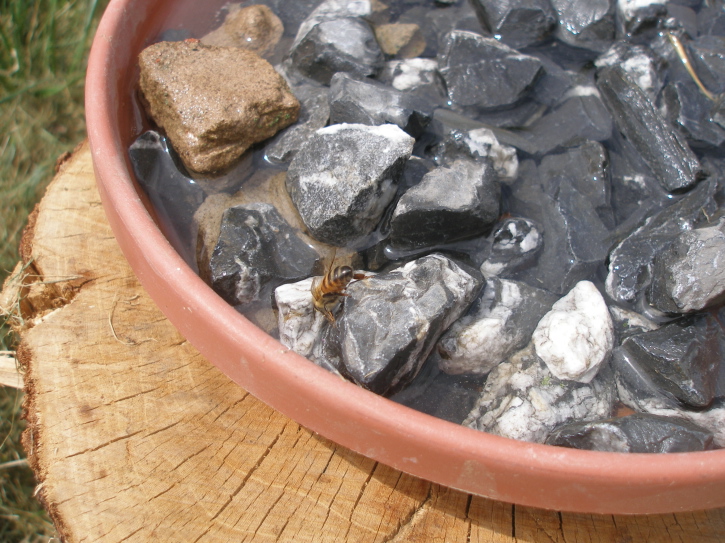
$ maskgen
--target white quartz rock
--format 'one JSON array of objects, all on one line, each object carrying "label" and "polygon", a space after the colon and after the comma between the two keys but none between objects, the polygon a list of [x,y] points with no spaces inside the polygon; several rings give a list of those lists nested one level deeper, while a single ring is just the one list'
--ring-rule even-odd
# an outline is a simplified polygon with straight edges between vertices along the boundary
[{"label": "white quartz rock", "polygon": [[275,298],[278,309],[278,323],[281,343],[286,347],[303,356],[311,359],[317,339],[321,334],[326,321],[323,315],[314,309],[312,302],[311,288],[313,277],[294,283],[282,285],[275,290]]},{"label": "white quartz rock", "polygon": [[612,320],[605,302],[595,285],[588,281],[580,281],[569,293],[553,305],[551,311],[541,319],[532,337],[537,355],[546,363],[553,375],[560,379],[589,383],[598,371],[602,363],[607,360],[613,348],[614,338],[614,329]]}]

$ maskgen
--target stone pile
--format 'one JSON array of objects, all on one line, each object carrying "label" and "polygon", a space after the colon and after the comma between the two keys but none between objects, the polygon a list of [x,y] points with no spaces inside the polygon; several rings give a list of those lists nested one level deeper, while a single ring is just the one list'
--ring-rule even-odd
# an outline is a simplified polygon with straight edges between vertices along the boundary
[{"label": "stone pile", "polygon": [[[625,0],[464,0],[437,1],[305,0],[291,6],[279,0],[261,0],[229,8],[229,21],[198,43],[158,44],[142,54],[142,90],[148,113],[162,132],[144,133],[130,148],[137,178],[153,202],[172,242],[186,255],[195,255],[200,274],[218,293],[244,313],[254,307],[254,319],[290,348],[346,380],[422,411],[497,435],[560,446],[627,452],[677,452],[725,447],[725,191],[725,106],[725,5],[721,1],[633,2]],[[272,73],[246,49],[238,62],[248,80],[264,73],[279,86],[275,117],[262,117],[258,97],[230,92],[217,120],[244,127],[237,143],[185,124],[181,140],[159,109],[170,108],[170,118],[189,119],[194,104],[212,101],[201,84],[185,102],[165,103],[161,84],[170,80],[183,89],[187,72],[159,75],[158,65],[171,66],[160,51],[201,48],[201,54],[236,59],[231,47],[216,45],[221,36],[252,32],[241,20],[243,15],[260,19],[270,33],[250,38],[276,66]],[[222,176],[199,176],[198,171],[229,170],[234,164],[200,168],[183,141],[207,141],[198,157],[243,155],[241,164]],[[202,60],[207,89],[222,87],[234,65]],[[314,310],[326,286],[331,316]],[[294,94],[300,112],[288,108],[284,88]],[[357,274],[354,279],[337,269],[348,264]]]}]

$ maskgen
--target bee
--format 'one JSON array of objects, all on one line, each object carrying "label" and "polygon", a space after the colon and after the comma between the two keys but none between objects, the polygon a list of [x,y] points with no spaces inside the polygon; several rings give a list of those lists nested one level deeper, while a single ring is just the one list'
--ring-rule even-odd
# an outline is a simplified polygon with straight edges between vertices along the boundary
[{"label": "bee", "polygon": [[311,290],[314,308],[325,316],[331,324],[335,324],[335,318],[332,311],[340,301],[342,297],[349,296],[344,292],[351,282],[364,279],[370,276],[360,273],[356,273],[351,267],[346,265],[334,267],[334,256],[324,276],[315,278],[312,283]]}]

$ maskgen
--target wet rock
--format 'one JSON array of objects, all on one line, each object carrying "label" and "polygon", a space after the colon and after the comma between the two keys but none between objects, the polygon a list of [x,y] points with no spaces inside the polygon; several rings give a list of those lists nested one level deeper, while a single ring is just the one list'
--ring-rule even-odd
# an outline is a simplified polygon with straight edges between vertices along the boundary
[{"label": "wet rock", "polygon": [[165,235],[180,254],[189,262],[194,262],[193,251],[187,242],[196,238],[196,226],[193,220],[193,215],[206,197],[204,189],[196,182],[179,171],[172,156],[173,150],[169,148],[166,139],[156,131],[146,131],[130,146],[129,154],[136,178],[155,208]]},{"label": "wet rock", "polygon": [[365,0],[350,2],[342,0],[328,0],[320,5],[301,25],[290,50],[289,57],[294,66],[303,74],[323,84],[329,84],[331,77],[337,72],[346,72],[363,77],[374,75],[382,68],[384,58],[372,29],[367,21],[360,18],[372,14],[370,2]]},{"label": "wet rock", "polygon": [[250,50],[262,56],[271,53],[283,35],[284,29],[282,21],[274,14],[270,8],[264,5],[253,5],[243,8],[238,4],[232,4],[222,25],[201,38],[201,42],[206,45],[225,47],[238,47]]},{"label": "wet rock", "polygon": [[529,161],[520,164],[520,179],[513,187],[512,195],[507,199],[507,209],[513,216],[524,217],[537,223],[543,238],[543,249],[539,252],[536,268],[524,268],[512,274],[499,275],[519,280],[561,295],[565,294],[579,281],[590,277],[603,263],[609,252],[610,243],[608,231],[599,218],[590,201],[582,195],[566,180],[561,181],[556,199],[546,193],[540,185],[540,177],[534,164]]},{"label": "wet rock", "polygon": [[473,407],[480,395],[483,385],[484,378],[479,376],[457,375],[448,375],[442,372],[430,357],[414,380],[403,390],[390,396],[391,400],[427,414],[458,424],[462,422]]},{"label": "wet rock", "polygon": [[265,158],[276,165],[289,162],[299,150],[314,133],[328,124],[330,113],[328,98],[328,92],[327,88],[308,85],[303,85],[295,87],[295,93],[301,105],[297,123],[283,130],[265,146]]},{"label": "wet rock", "polygon": [[648,98],[619,66],[605,68],[600,71],[597,83],[605,103],[612,113],[618,129],[635,147],[665,189],[669,191],[683,190],[690,188],[705,176],[697,158],[684,140],[659,113]]},{"label": "wet rock", "polygon": [[548,155],[543,158],[538,169],[548,193],[554,195],[558,192],[560,180],[565,179],[583,196],[589,200],[600,218],[606,224],[611,227],[614,221],[611,206],[611,185],[609,169],[609,160],[607,150],[601,143],[590,141],[579,146],[568,149],[561,153]]},{"label": "wet rock", "polygon": [[391,218],[390,229],[390,241],[392,246],[399,249],[416,249],[444,244],[484,235],[498,219],[500,203],[500,188],[491,164],[461,160],[453,163],[450,168],[439,167],[424,176],[421,182],[404,193],[399,200]]},{"label": "wet rock", "polygon": [[587,89],[580,95],[572,95],[551,111],[533,123],[524,134],[534,144],[536,154],[544,155],[562,147],[572,146],[589,141],[604,141],[610,138],[612,131],[612,118],[610,113],[604,105],[595,89]]},{"label": "wet rock", "polygon": [[360,242],[375,229],[385,209],[395,196],[397,183],[402,173],[405,162],[410,157],[414,140],[395,125],[372,126],[343,124],[330,126],[319,130],[295,156],[290,165],[287,177],[287,189],[305,224],[314,238],[337,246],[350,245]]},{"label": "wet rock", "polygon": [[658,329],[629,337],[622,343],[622,347],[647,374],[660,389],[670,394],[683,404],[697,408],[708,407],[715,397],[717,380],[720,369],[725,337],[716,319],[709,315],[698,315],[677,320]]},{"label": "wet rock", "polygon": [[500,144],[493,131],[484,127],[466,131],[456,130],[449,131],[442,142],[436,146],[434,159],[437,164],[447,166],[460,158],[466,158],[478,161],[489,159],[493,165],[499,182],[511,182],[517,177],[518,169],[518,160],[515,147]]},{"label": "wet rock", "polygon": [[702,7],[698,12],[698,28],[701,35],[710,35],[725,36],[725,11],[723,11],[722,6],[717,4],[713,5],[708,4]]},{"label": "wet rock", "polygon": [[423,99],[370,80],[365,81],[354,78],[344,73],[337,73],[332,77],[329,93],[330,124],[353,123],[376,126],[383,124],[395,124],[415,138],[419,137],[431,119],[433,106]]},{"label": "wet rock", "polygon": [[532,336],[537,355],[546,363],[553,375],[562,380],[572,380],[584,383],[590,382],[599,370],[600,366],[607,361],[614,346],[614,328],[607,306],[597,288],[589,281],[580,281],[569,293],[554,304],[551,309],[539,322]]},{"label": "wet rock", "polygon": [[375,35],[382,50],[385,54],[402,58],[414,58],[419,56],[426,48],[426,42],[419,26],[415,24],[395,23],[393,24],[384,24],[375,27]]},{"label": "wet rock", "polygon": [[688,313],[705,309],[721,304],[725,299],[725,218],[721,218],[716,224],[683,232],[679,235],[667,249],[655,255],[655,261],[652,282],[647,294],[648,302],[658,310],[669,313]]},{"label": "wet rock", "polygon": [[394,60],[386,63],[379,77],[381,82],[388,84],[398,91],[416,91],[420,89],[431,89],[430,94],[437,96],[442,96],[442,83],[438,74],[438,62],[434,59],[416,58],[401,60]]},{"label": "wet rock", "polygon": [[557,13],[559,23],[555,34],[558,39],[575,47],[581,47],[598,51],[604,51],[610,46],[615,34],[614,12],[617,0],[551,0],[551,4]]},{"label": "wet rock", "polygon": [[619,24],[618,30],[621,35],[630,37],[637,35],[646,37],[655,32],[660,21],[666,17],[667,11],[665,6],[666,2],[661,0],[618,0],[617,7],[617,12]]},{"label": "wet rock", "polygon": [[630,81],[634,83],[645,93],[652,103],[656,103],[658,95],[663,85],[661,74],[664,66],[662,62],[648,46],[629,44],[623,41],[618,41],[594,62],[597,69],[618,66],[626,73]]},{"label": "wet rock", "polygon": [[522,54],[492,38],[487,38],[473,32],[461,31],[452,31],[445,37],[438,56],[439,71],[446,84],[450,100],[455,104],[461,106],[475,106],[483,108],[494,108],[513,105],[529,92],[541,71],[541,61],[534,57]]},{"label": "wet rock", "polygon": [[284,80],[275,72],[271,65],[254,53],[243,49],[206,46],[196,41],[162,42],[148,47],[139,55],[140,85],[147,111],[157,125],[163,129],[186,167],[193,172],[210,173],[228,169],[250,145],[268,138],[297,119],[299,104]]},{"label": "wet rock", "polygon": [[481,23],[491,34],[501,36],[501,41],[514,48],[520,48],[543,41],[549,36],[556,27],[557,15],[548,0],[508,0],[504,2],[493,0],[472,0],[472,4]]},{"label": "wet rock", "polygon": [[231,207],[223,214],[219,238],[211,254],[208,268],[201,267],[200,273],[218,294],[233,305],[260,300],[281,283],[297,281],[310,275],[320,256],[299,238],[288,224],[284,222],[274,207],[268,204],[249,204]]},{"label": "wet rock", "polygon": [[668,391],[661,388],[653,380],[650,375],[625,348],[619,347],[614,350],[612,358],[612,365],[615,372],[615,382],[619,398],[626,405],[634,410],[655,415],[684,418],[714,433],[716,446],[725,447],[725,404],[722,399],[717,399],[706,409],[692,409],[685,406]]},{"label": "wet rock", "polygon": [[631,336],[658,329],[660,325],[637,312],[611,305],[610,304],[609,309],[615,329],[615,335],[620,343]]},{"label": "wet rock", "polygon": [[616,452],[647,453],[690,452],[714,449],[714,435],[709,431],[684,419],[638,413],[624,417],[599,421],[573,423],[556,429],[545,442],[550,445],[589,450]]},{"label": "wet rock", "polygon": [[671,83],[665,87],[663,98],[666,105],[668,118],[673,125],[682,129],[689,143],[694,147],[718,147],[725,143],[725,129],[721,125],[714,121],[711,115],[713,104],[700,90],[694,82],[685,80]]},{"label": "wet rock", "polygon": [[507,218],[493,231],[490,254],[482,264],[480,268],[481,273],[487,278],[499,275],[503,277],[509,276],[521,269],[532,265],[543,245],[543,237],[538,226],[531,221],[523,218]]},{"label": "wet rock", "polygon": [[613,388],[604,375],[596,377],[588,384],[559,380],[551,373],[544,362],[537,357],[531,345],[493,369],[489,375],[482,395],[463,423],[466,426],[505,437],[533,442],[543,443],[551,431],[561,425],[576,421],[595,420],[611,416],[614,398]]},{"label": "wet rock", "polygon": [[469,312],[456,322],[440,339],[437,349],[437,362],[442,371],[449,374],[462,374],[485,375],[511,355],[527,345],[538,322],[551,307],[558,297],[543,290],[534,288],[520,282],[491,278]]},{"label": "wet rock", "polygon": [[338,321],[341,340],[340,349],[344,373],[361,386],[377,393],[386,395],[400,389],[417,374],[440,336],[467,309],[478,293],[483,280],[475,270],[465,268],[438,253],[411,262],[400,268],[350,285],[342,314]]},{"label": "wet rock", "polygon": [[725,92],[725,36],[702,36],[689,44],[688,48],[688,52],[695,71],[701,80],[704,86],[713,94],[719,94]]},{"label": "wet rock", "polygon": [[718,209],[714,199],[716,184],[712,179],[700,184],[689,193],[670,206],[653,215],[640,227],[635,230],[612,250],[609,259],[609,272],[605,284],[607,293],[614,301],[622,303],[634,303],[651,282],[653,264],[655,255],[665,250],[681,232],[694,228]]}]

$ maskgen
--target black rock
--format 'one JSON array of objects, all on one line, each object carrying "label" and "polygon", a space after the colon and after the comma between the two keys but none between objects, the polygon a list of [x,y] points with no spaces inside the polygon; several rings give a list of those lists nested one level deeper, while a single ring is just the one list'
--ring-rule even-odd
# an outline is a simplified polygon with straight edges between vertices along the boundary
[{"label": "black rock", "polygon": [[683,33],[691,39],[697,37],[698,33],[698,17],[696,12],[690,7],[683,5],[679,5],[668,1],[667,6],[667,17],[663,24],[668,31],[678,33]]},{"label": "black rock", "polygon": [[593,94],[575,95],[565,100],[551,112],[534,122],[524,134],[535,147],[535,154],[544,155],[559,148],[580,144],[586,141],[604,141],[610,138],[612,131],[612,118],[610,113],[596,94],[596,89]]},{"label": "black rock", "polygon": [[314,25],[299,41],[294,44],[290,52],[290,58],[293,64],[301,73],[323,84],[329,84],[333,75],[338,72],[347,72],[362,77],[373,76],[381,70],[384,62],[384,56],[368,23],[362,19],[353,17],[346,17],[338,19],[324,20]]},{"label": "black rock", "polygon": [[208,269],[200,270],[202,276],[220,296],[233,305],[261,300],[282,283],[298,281],[312,274],[319,255],[298,237],[272,205],[259,203],[235,206],[228,209],[223,213],[219,238],[211,254]]},{"label": "black rock", "polygon": [[538,170],[542,178],[542,183],[549,194],[556,196],[559,188],[558,183],[563,179],[567,179],[577,191],[590,201],[600,218],[610,228],[614,226],[613,213],[611,207],[611,185],[608,153],[605,147],[599,142],[589,141],[579,146],[568,149],[561,153],[548,155],[543,158],[539,166]]},{"label": "black rock", "polygon": [[712,119],[713,103],[700,90],[694,82],[690,80],[672,82],[665,87],[663,96],[667,109],[668,118],[673,125],[681,128],[691,146],[700,148],[718,147],[725,143],[725,129]]},{"label": "black rock", "polygon": [[207,196],[204,189],[195,181],[181,172],[173,156],[173,152],[165,137],[154,131],[146,131],[129,147],[129,155],[136,178],[155,208],[164,233],[175,248],[189,263],[194,263],[195,259],[190,241],[196,239],[196,226],[192,216]]},{"label": "black rock", "polygon": [[717,185],[712,179],[700,184],[684,197],[650,217],[645,224],[635,230],[612,250],[609,259],[609,272],[605,284],[607,293],[614,301],[622,303],[635,303],[638,297],[651,282],[653,262],[656,254],[666,249],[682,231],[691,229],[706,220],[718,208],[714,198]]},{"label": "black rock", "polygon": [[622,346],[649,376],[655,384],[687,406],[701,408],[709,406],[715,397],[717,378],[719,374],[725,338],[718,322],[714,317],[705,314],[683,318],[655,330],[631,336],[624,341]]},{"label": "black rock", "polygon": [[722,4],[718,3],[716,4],[703,6],[698,13],[698,27],[700,35],[708,35],[725,36],[725,12],[722,8]]},{"label": "black rock", "polygon": [[344,373],[361,386],[377,393],[388,395],[401,389],[416,376],[441,334],[466,310],[477,295],[483,281],[479,273],[472,269],[468,269],[439,254],[433,254],[411,262],[398,269],[351,284],[348,288],[344,311],[338,321],[341,341],[340,350]]},{"label": "black rock", "polygon": [[365,81],[354,78],[344,73],[338,73],[333,76],[330,85],[329,96],[330,124],[355,123],[368,125],[395,124],[413,137],[418,138],[431,120],[433,106],[425,100],[414,95],[396,90],[388,86],[369,80]]},{"label": "black rock", "polygon": [[420,183],[402,195],[392,215],[390,226],[390,241],[393,248],[410,250],[445,244],[484,235],[498,219],[500,206],[500,189],[492,164],[488,161],[480,163],[460,159],[449,167],[439,167],[426,174]]},{"label": "black rock", "polygon": [[396,186],[412,150],[414,140],[395,125],[370,126],[355,124],[330,125],[318,131],[295,156],[289,167],[286,183],[287,189],[303,221],[314,238],[338,246],[360,243],[376,228],[386,208],[396,194]]},{"label": "black rock", "polygon": [[517,351],[521,350],[528,344],[539,321],[551,308],[558,296],[519,282],[494,278],[488,280],[485,287],[468,312],[451,326],[438,342],[436,359],[441,370],[449,374],[484,375]]},{"label": "black rock", "polygon": [[433,159],[439,166],[450,166],[459,159],[466,159],[481,162],[491,161],[499,181],[510,182],[516,178],[518,170],[518,159],[515,147],[500,144],[494,132],[486,127],[466,131],[453,129],[447,132],[441,142],[435,146]]},{"label": "black rock", "polygon": [[666,0],[661,3],[649,2],[618,2],[617,19],[619,23],[618,34],[629,39],[635,36],[643,40],[651,38],[656,32],[661,22],[667,16]]},{"label": "black rock", "polygon": [[614,16],[616,4],[616,0],[550,0],[558,15],[559,24],[556,31],[556,37],[564,42],[576,47],[581,47],[601,52],[607,49],[615,38],[615,25]]},{"label": "black rock", "polygon": [[328,90],[324,87],[320,87],[309,85],[300,85],[295,87],[294,93],[301,105],[298,121],[275,136],[265,147],[265,158],[272,163],[280,164],[289,162],[310,137],[319,129],[327,125],[330,115],[328,99]]},{"label": "black rock", "polygon": [[659,113],[646,95],[619,66],[603,68],[599,73],[597,83],[605,103],[610,110],[619,130],[635,147],[665,189],[669,191],[685,190],[691,187],[705,176],[697,158],[684,140]]},{"label": "black rock", "polygon": [[592,204],[566,180],[561,181],[556,199],[542,189],[535,165],[528,161],[520,165],[521,179],[514,187],[506,208],[512,215],[532,220],[540,227],[543,238],[543,248],[539,254],[536,267],[524,269],[511,274],[507,273],[500,276],[519,280],[561,295],[565,294],[578,282],[589,277],[604,261],[609,251],[609,232],[599,218]]},{"label": "black rock", "polygon": [[520,48],[543,41],[549,37],[556,27],[557,21],[557,14],[548,0],[470,0],[481,23],[491,34],[500,36],[502,41],[513,48]]},{"label": "black rock", "polygon": [[[656,103],[657,98],[663,85],[663,76],[665,72],[665,62],[649,47],[642,45],[633,45],[623,41],[617,41],[606,52],[596,59],[595,66],[599,69],[618,66],[628,77],[630,81],[634,83],[645,93],[652,103]],[[674,53],[671,43],[666,42],[667,52]],[[679,62],[673,54],[670,60],[675,61],[675,67]]]},{"label": "black rock", "polygon": [[714,436],[710,431],[684,419],[639,413],[636,413],[625,417],[591,422],[577,422],[558,428],[547,438],[546,443],[550,445],[587,450],[618,452],[645,453],[690,452],[715,449]]},{"label": "black rock", "polygon": [[538,226],[530,220],[521,218],[508,218],[495,228],[491,236],[492,242],[490,253],[480,269],[486,278],[499,275],[509,276],[520,270],[532,265],[543,245],[543,237]]},{"label": "black rock", "polygon": [[473,32],[461,31],[452,31],[445,37],[438,56],[439,70],[446,84],[449,98],[455,104],[461,106],[476,106],[482,108],[495,108],[514,104],[527,94],[541,72],[541,61],[534,57],[522,54],[492,38],[487,38]]},{"label": "black rock", "polygon": [[712,93],[716,95],[725,92],[725,37],[721,36],[702,36],[689,44],[688,50],[693,67],[705,87]]},{"label": "black rock", "polygon": [[723,263],[725,259],[725,218],[722,218],[715,224],[681,232],[668,248],[656,254],[651,285],[647,293],[648,302],[658,310],[668,313],[689,313],[720,305],[725,299],[725,267]]}]

